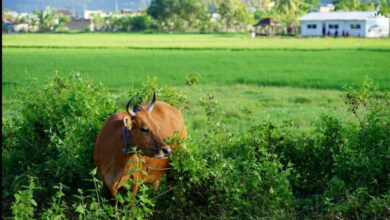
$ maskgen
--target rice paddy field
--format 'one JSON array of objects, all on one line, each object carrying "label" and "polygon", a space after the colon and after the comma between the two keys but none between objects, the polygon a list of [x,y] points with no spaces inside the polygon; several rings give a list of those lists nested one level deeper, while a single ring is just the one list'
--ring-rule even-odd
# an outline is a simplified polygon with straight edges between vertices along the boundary
[{"label": "rice paddy field", "polygon": [[[251,38],[243,34],[213,34],[70,33],[66,34],[2,34],[2,120],[2,166],[4,218],[29,219],[33,217],[51,219],[106,219],[124,217],[120,219],[385,219],[388,214],[389,194],[388,167],[389,141],[388,92],[390,88],[390,39],[326,38]],[[97,134],[104,120],[115,112],[124,111],[128,98],[135,94],[150,96],[153,91],[159,91],[156,97],[182,107],[189,139],[183,141],[183,150],[176,151],[171,158],[172,170],[168,172],[173,181],[163,177],[158,195],[142,184],[135,200],[131,190],[124,190],[116,197],[121,205],[116,212],[111,203],[115,199],[104,195],[103,182],[95,178],[96,170],[91,158]]]},{"label": "rice paddy field", "polygon": [[[304,128],[311,128],[322,113],[346,114],[343,104],[342,91],[348,87],[359,87],[365,76],[372,78],[384,91],[390,89],[390,39],[364,39],[352,38],[346,39],[324,38],[259,38],[253,39],[241,34],[137,34],[115,33],[82,33],[77,34],[19,34],[3,35],[2,46],[3,76],[2,80],[3,90],[3,114],[12,112],[18,102],[18,89],[24,87],[33,78],[43,83],[54,74],[66,75],[72,72],[78,72],[83,76],[109,87],[119,106],[124,105],[130,88],[139,86],[150,76],[157,76],[159,84],[177,88],[190,98],[192,107],[185,112],[186,118],[195,129],[201,125],[204,117],[197,104],[198,100],[210,91],[214,91],[229,118],[228,122],[232,128],[240,128],[248,123],[264,119],[285,120],[293,120]],[[190,87],[185,86],[185,77],[190,74],[201,76],[198,85]],[[250,107],[250,111],[243,110]]]}]

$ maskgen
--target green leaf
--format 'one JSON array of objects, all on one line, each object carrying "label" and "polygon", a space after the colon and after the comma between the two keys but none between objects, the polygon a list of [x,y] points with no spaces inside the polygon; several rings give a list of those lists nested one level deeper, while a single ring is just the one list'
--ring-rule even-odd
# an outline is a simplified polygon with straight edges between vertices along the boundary
[{"label": "green leaf", "polygon": [[76,212],[83,214],[84,214],[85,210],[83,206],[81,204],[76,208]]}]

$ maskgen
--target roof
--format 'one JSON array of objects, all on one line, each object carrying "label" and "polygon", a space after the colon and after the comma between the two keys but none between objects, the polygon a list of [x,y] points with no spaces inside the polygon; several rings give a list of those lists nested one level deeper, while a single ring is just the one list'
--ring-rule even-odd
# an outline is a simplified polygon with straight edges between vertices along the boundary
[{"label": "roof", "polygon": [[73,13],[68,9],[56,9],[54,10],[65,15],[72,17]]},{"label": "roof", "polygon": [[253,26],[275,26],[279,24],[279,22],[271,18],[265,18],[260,20]]},{"label": "roof", "polygon": [[382,15],[378,16],[377,12],[375,11],[337,11],[335,12],[312,12],[299,18],[300,21],[311,20],[309,21],[316,20],[366,20],[377,16],[379,17],[383,17]]}]

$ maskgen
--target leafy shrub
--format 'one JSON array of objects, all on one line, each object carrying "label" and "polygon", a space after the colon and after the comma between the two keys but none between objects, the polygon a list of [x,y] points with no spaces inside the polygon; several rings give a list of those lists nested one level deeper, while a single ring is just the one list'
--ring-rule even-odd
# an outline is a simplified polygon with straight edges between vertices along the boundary
[{"label": "leafy shrub", "polygon": [[68,208],[66,202],[64,201],[64,197],[65,195],[63,191],[66,187],[61,182],[58,186],[54,186],[55,192],[56,190],[54,197],[53,195],[52,200],[49,204],[49,207],[45,209],[42,215],[42,216],[47,218],[48,219],[65,219],[66,217],[67,210]]},{"label": "leafy shrub", "polygon": [[187,86],[191,86],[195,85],[199,82],[200,78],[200,75],[198,74],[190,74],[186,75],[185,81]]},{"label": "leafy shrub", "polygon": [[150,29],[153,23],[153,21],[151,17],[145,14],[141,15],[133,16],[131,20],[131,30],[136,31],[141,31]]},{"label": "leafy shrub", "polygon": [[287,216],[292,199],[288,178],[290,169],[284,169],[275,154],[269,153],[265,146],[254,140],[252,135],[241,134],[236,136],[228,132],[221,121],[223,114],[212,93],[199,101],[204,108],[208,119],[208,129],[203,132],[203,137],[198,140],[192,140],[188,142],[188,150],[179,150],[172,158],[173,171],[170,175],[175,185],[171,196],[166,196],[157,202],[156,207],[160,207],[156,214],[160,218],[179,218],[187,215],[190,219],[200,216],[210,218],[232,217],[241,218],[279,216]]},{"label": "leafy shrub", "polygon": [[148,102],[152,100],[153,93],[156,92],[157,100],[166,102],[173,106],[183,110],[189,108],[189,101],[187,97],[182,92],[170,87],[166,86],[160,86],[157,81],[157,77],[148,77],[146,81],[142,84],[140,88],[131,88],[129,92],[129,96],[137,96],[133,104],[142,104]]},{"label": "leafy shrub", "polygon": [[14,219],[26,219],[30,218],[34,216],[34,210],[37,205],[37,203],[33,198],[33,194],[37,187],[36,186],[33,178],[29,177],[29,185],[25,187],[24,186],[25,190],[20,191],[14,195],[15,199],[15,200],[12,204],[11,208]]},{"label": "leafy shrub", "polygon": [[350,89],[346,92],[346,102],[350,111],[356,118],[356,123],[346,123],[332,116],[323,116],[320,125],[316,131],[310,133],[294,134],[291,126],[278,126],[270,124],[262,133],[267,136],[264,140],[266,145],[272,146],[273,152],[277,153],[280,159],[284,165],[293,164],[290,180],[296,200],[297,210],[302,210],[305,215],[320,214],[327,216],[340,216],[344,218],[354,218],[385,217],[386,209],[378,210],[386,206],[390,183],[387,175],[390,171],[390,166],[388,162],[390,135],[389,127],[390,123],[389,92],[380,92],[371,80],[365,80],[361,89],[354,90]]},{"label": "leafy shrub", "polygon": [[107,90],[94,84],[90,81],[82,79],[78,74],[72,74],[69,78],[62,78],[57,75],[42,88],[34,85],[26,89],[21,102],[20,114],[8,120],[10,125],[3,126],[3,141],[6,145],[7,152],[3,157],[2,177],[3,181],[3,202],[8,205],[12,195],[22,186],[26,184],[25,180],[27,176],[37,177],[37,184],[45,189],[37,193],[37,201],[41,202],[52,193],[52,186],[62,183],[72,189],[83,187],[86,183],[82,181],[93,167],[91,156],[96,136],[106,117],[115,112],[113,103],[107,96]]},{"label": "leafy shrub", "polygon": [[[37,217],[45,218],[96,219],[121,218],[150,219],[200,218],[204,219],[301,218],[385,219],[388,215],[390,184],[388,175],[390,171],[389,155],[390,131],[389,93],[378,90],[370,79],[365,81],[362,88],[357,90],[348,89],[346,93],[346,104],[356,120],[351,123],[330,115],[323,115],[315,131],[301,132],[290,120],[279,124],[266,120],[238,133],[231,133],[223,123],[226,116],[212,92],[198,101],[207,117],[205,129],[197,132],[197,138],[184,140],[173,137],[166,141],[179,141],[184,145],[171,158],[172,169],[162,184],[158,195],[153,195],[149,186],[142,185],[135,201],[131,201],[130,184],[124,186],[126,190],[117,197],[121,205],[117,212],[104,194],[103,183],[96,178],[96,171],[91,163],[92,151],[96,136],[106,117],[117,111],[106,90],[82,79],[76,74],[66,79],[56,76],[42,89],[34,87],[25,94],[20,113],[5,118],[3,126],[3,202],[7,211],[3,215],[12,215],[18,219]],[[156,78],[150,78],[139,88],[133,88],[129,94],[138,96],[138,104],[150,101],[152,92],[156,91],[159,99],[183,109],[188,108],[188,99],[181,93],[167,87],[158,86]],[[28,182],[29,175],[36,177]],[[130,203],[136,204],[131,208]]]}]

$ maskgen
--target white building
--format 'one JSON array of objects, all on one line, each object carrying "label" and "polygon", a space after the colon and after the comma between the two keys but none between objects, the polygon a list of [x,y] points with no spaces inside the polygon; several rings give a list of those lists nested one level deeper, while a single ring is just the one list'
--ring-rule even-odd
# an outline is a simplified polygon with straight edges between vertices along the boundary
[{"label": "white building", "polygon": [[84,17],[82,18],[87,19],[92,19],[94,15],[99,15],[101,17],[106,17],[107,15],[107,13],[101,10],[85,10],[84,13]]},{"label": "white building", "polygon": [[389,37],[389,19],[381,15],[375,11],[337,11],[335,12],[312,12],[300,18],[299,19],[301,26],[301,36],[340,36],[371,37]]}]

